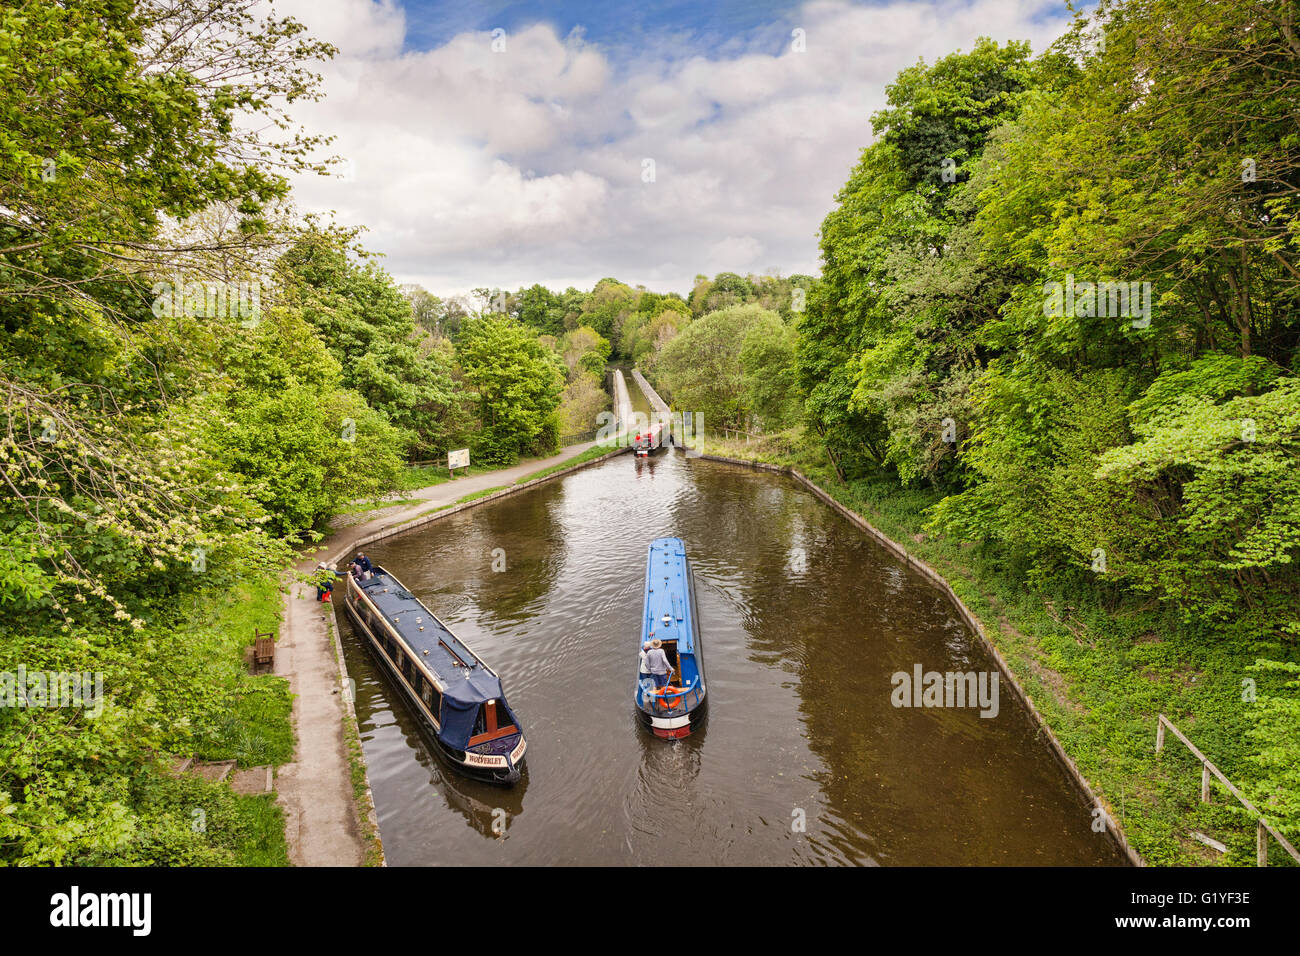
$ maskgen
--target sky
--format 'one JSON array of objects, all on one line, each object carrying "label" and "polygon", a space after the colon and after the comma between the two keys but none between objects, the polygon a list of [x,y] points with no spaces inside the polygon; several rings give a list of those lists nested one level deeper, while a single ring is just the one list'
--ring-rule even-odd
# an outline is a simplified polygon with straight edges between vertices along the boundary
[{"label": "sky", "polygon": [[819,272],[818,228],[872,133],[870,115],[885,104],[885,88],[903,67],[971,48],[979,37],[1030,41],[1036,53],[1065,30],[1071,15],[1062,0],[972,0],[652,2],[648,0],[538,3],[487,0],[276,0],[275,9],[300,19],[314,35],[340,47],[338,57],[322,66],[324,100],[294,106],[293,115],[307,130],[335,136],[328,152],[344,158],[331,176],[297,176],[293,189],[300,210],[332,213],[340,224],[367,227],[361,241],[398,281],[418,283],[438,296],[459,295],[477,287],[512,289],[533,284],[588,289],[606,275],[656,291],[688,292],[696,275],[725,271],[790,275]]}]

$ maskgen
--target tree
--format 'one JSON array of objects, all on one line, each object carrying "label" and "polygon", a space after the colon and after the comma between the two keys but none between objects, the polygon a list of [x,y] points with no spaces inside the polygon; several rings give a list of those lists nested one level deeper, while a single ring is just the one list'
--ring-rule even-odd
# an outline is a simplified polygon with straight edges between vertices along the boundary
[{"label": "tree", "polygon": [[780,320],[775,313],[770,313],[745,331],[738,358],[743,372],[745,404],[763,431],[778,431],[795,423],[802,413],[802,398],[799,392],[795,367],[795,330]]},{"label": "tree", "polygon": [[417,331],[410,301],[402,295],[389,276],[371,265],[351,262],[343,236],[318,230],[304,235],[282,258],[278,266],[281,288],[276,300],[300,311],[313,324],[343,369],[343,385],[355,391],[405,433],[415,454],[440,454],[453,439],[459,438],[464,426],[463,412],[452,377],[447,352],[421,344],[423,336]]},{"label": "tree", "polygon": [[564,331],[564,312],[561,299],[541,284],[534,285],[520,290],[515,296],[517,317],[525,324],[542,334],[561,335]]},{"label": "tree", "polygon": [[604,375],[611,348],[609,341],[601,336],[588,326],[583,326],[566,333],[561,340],[559,348],[570,379],[584,373],[595,376],[599,382]]},{"label": "tree", "polygon": [[600,335],[612,341],[619,341],[623,322],[635,310],[639,295],[637,291],[613,278],[603,278],[596,284],[591,293],[586,296],[577,321],[592,328]]},{"label": "tree", "polygon": [[531,331],[516,320],[503,316],[489,314],[465,323],[456,352],[467,382],[476,390],[481,428],[472,441],[477,459],[485,463],[512,464],[522,455],[551,453],[558,447],[558,422],[556,412],[564,385],[563,365],[553,351],[542,346]]},{"label": "tree", "polygon": [[745,379],[740,354],[747,333],[755,326],[782,327],[779,316],[753,305],[732,307],[714,312],[691,323],[666,345],[659,363],[659,380],[669,393],[675,409],[702,414],[710,428],[747,427],[750,411],[745,399]]}]

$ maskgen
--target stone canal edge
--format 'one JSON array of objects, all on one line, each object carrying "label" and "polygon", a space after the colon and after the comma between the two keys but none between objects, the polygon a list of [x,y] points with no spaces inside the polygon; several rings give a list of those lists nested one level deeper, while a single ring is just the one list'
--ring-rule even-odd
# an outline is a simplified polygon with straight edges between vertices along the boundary
[{"label": "stone canal edge", "polygon": [[[353,699],[352,687],[344,661],[336,605],[315,603],[311,586],[291,581],[282,599],[282,616],[274,672],[288,679],[293,698],[292,720],[296,737],[295,759],[279,768],[276,781],[277,801],[284,811],[290,860],[295,866],[341,866],[386,865]],[[310,573],[320,561],[342,566],[354,550],[570,474],[631,450],[626,447],[459,505],[454,503],[465,495],[515,481],[530,473],[559,465],[589,449],[594,443],[569,446],[555,456],[406,493],[421,500],[404,509],[390,509],[368,522],[339,529],[299,559],[293,570]]]}]

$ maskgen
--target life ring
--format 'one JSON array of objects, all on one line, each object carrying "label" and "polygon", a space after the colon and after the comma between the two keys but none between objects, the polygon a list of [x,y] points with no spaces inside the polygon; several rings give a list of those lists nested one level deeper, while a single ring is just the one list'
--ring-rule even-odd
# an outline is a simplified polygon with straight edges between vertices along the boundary
[{"label": "life ring", "polygon": [[666,710],[670,710],[678,704],[681,700],[668,700],[668,696],[678,694],[682,692],[683,688],[674,687],[669,684],[655,691],[657,705]]}]

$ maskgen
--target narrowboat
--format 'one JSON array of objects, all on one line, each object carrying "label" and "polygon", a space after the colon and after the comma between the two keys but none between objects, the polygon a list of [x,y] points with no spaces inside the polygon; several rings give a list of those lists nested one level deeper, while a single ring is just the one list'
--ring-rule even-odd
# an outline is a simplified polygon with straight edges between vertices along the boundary
[{"label": "narrowboat", "polygon": [[[703,720],[706,697],[705,677],[692,571],[680,537],[657,538],[650,544],[646,568],[644,609],[638,644],[638,671],[634,694],[635,705],[641,720],[656,736],[670,739],[686,737]],[[658,640],[671,668],[668,685],[658,689],[640,674],[639,653],[646,643]]]},{"label": "narrowboat", "polygon": [[647,457],[653,452],[662,447],[663,427],[662,423],[652,422],[643,430],[638,430],[635,436],[633,445],[635,457]]},{"label": "narrowboat", "polygon": [[519,722],[506,701],[499,676],[390,573],[376,565],[364,581],[349,572],[344,604],[351,618],[439,750],[451,765],[469,777],[509,785],[517,782],[527,745]]}]

